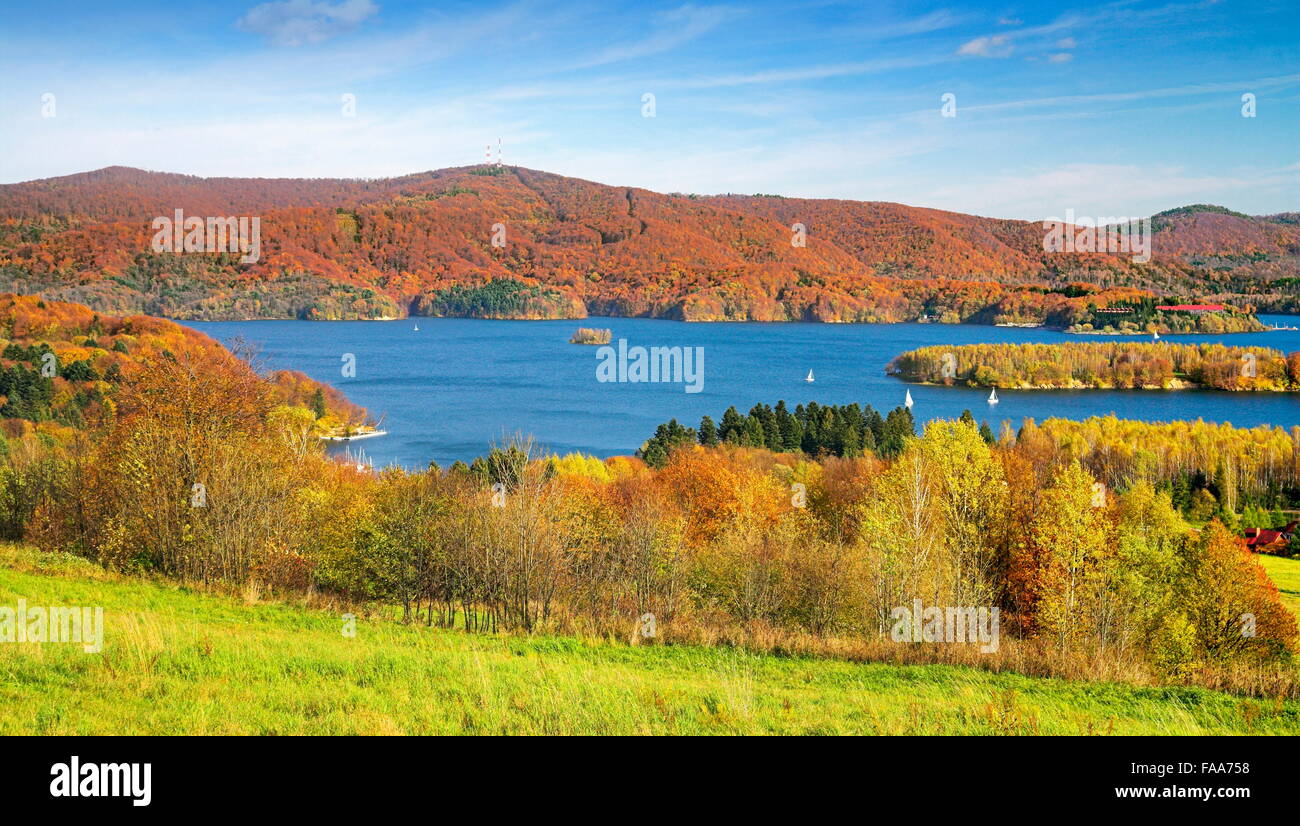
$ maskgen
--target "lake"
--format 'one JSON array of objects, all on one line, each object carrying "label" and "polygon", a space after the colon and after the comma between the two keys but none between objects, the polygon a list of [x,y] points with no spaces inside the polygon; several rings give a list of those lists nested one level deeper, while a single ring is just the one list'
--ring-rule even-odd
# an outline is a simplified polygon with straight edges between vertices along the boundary
[{"label": "lake", "polygon": [[[593,318],[581,321],[506,321],[422,318],[388,322],[319,322],[297,321],[182,322],[227,344],[238,337],[257,346],[268,368],[297,370],[335,386],[382,421],[389,435],[352,443],[376,465],[395,464],[410,468],[470,460],[516,432],[533,435],[541,446],[560,453],[580,451],[603,457],[634,452],[660,423],[672,418],[694,427],[705,413],[717,420],[730,404],[745,413],[754,403],[863,403],[885,412],[901,403],[910,388],[917,419],[958,416],[966,408],[997,430],[1001,421],[1105,415],[1156,421],[1199,418],[1242,426],[1300,424],[1300,399],[1297,395],[1208,391],[999,391],[1000,404],[990,409],[987,390],[909,385],[885,375],[885,366],[895,354],[921,346],[989,342],[1050,342],[1110,339],[1023,328],[926,324],[862,325],[783,323],[690,323],[653,319]],[[704,356],[701,392],[688,394],[684,383],[626,383],[597,381],[598,347],[567,343],[578,326],[612,329],[614,344],[626,338],[628,346],[702,348]],[[1300,331],[1168,337],[1170,341],[1262,345],[1288,352],[1300,350]],[[1294,316],[1260,316],[1266,324],[1296,324]],[[355,376],[343,376],[343,358],[355,356]],[[804,381],[811,369],[816,381]]]}]

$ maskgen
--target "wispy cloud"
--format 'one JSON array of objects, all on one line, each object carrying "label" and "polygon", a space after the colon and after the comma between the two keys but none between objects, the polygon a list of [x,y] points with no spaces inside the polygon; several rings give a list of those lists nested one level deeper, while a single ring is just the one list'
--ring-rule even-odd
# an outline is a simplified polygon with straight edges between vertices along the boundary
[{"label": "wispy cloud", "polygon": [[724,22],[737,16],[737,11],[727,7],[698,7],[687,5],[662,14],[654,25],[654,30],[641,39],[609,46],[601,50],[589,59],[576,64],[571,68],[587,68],[646,57],[671,51],[711,31]]},{"label": "wispy cloud", "polygon": [[342,0],[332,3],[327,0],[281,0],[258,5],[249,10],[235,25],[242,30],[264,36],[274,44],[284,46],[296,46],[318,43],[350,30],[377,13],[380,8],[371,0]]},{"label": "wispy cloud", "polygon": [[1008,57],[1014,50],[1008,35],[995,35],[978,37],[963,43],[957,50],[957,55],[985,57]]},{"label": "wispy cloud", "polygon": [[1050,106],[1065,106],[1087,103],[1111,103],[1137,101],[1161,98],[1238,92],[1243,89],[1261,89],[1286,88],[1300,84],[1300,74],[1208,83],[1198,83],[1175,87],[1165,87],[1117,92],[1034,98],[975,105],[965,107],[965,112],[993,112],[1001,110]]}]

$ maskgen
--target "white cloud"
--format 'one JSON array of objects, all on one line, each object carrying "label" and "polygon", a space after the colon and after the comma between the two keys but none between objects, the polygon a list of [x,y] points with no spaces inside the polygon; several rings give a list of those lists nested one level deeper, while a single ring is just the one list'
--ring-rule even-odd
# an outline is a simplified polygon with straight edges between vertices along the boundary
[{"label": "white cloud", "polygon": [[961,55],[985,57],[1005,57],[1010,55],[1013,48],[1008,37],[1004,35],[978,37],[963,44],[957,49],[957,54]]},{"label": "white cloud", "polygon": [[236,24],[242,30],[265,36],[274,44],[284,46],[295,46],[318,43],[354,28],[363,21],[377,13],[380,8],[371,0],[341,0],[332,4],[326,0],[281,0],[261,4],[250,9]]},{"label": "white cloud", "polygon": [[1052,63],[1065,63],[1070,61],[1073,59],[1073,55],[1069,53],[1057,53],[1049,55],[1048,61]]},{"label": "white cloud", "polygon": [[1067,37],[1057,41],[1056,47],[1064,49],[1074,49],[1077,45],[1076,40],[1072,37]]}]

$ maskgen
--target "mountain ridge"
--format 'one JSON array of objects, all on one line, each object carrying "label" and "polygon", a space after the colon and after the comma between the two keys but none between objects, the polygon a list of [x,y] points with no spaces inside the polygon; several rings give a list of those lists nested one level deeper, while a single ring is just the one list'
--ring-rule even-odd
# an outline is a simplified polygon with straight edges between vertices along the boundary
[{"label": "mountain ridge", "polygon": [[[376,179],[203,177],[116,166],[65,176],[0,186],[0,287],[83,303],[106,312],[145,312],[181,318],[354,318],[463,314],[481,317],[538,318],[631,315],[707,320],[903,321],[921,318],[981,322],[1079,324],[1089,306],[1142,297],[1185,297],[1281,311],[1300,309],[1300,227],[1286,216],[1246,216],[1215,205],[1188,205],[1156,213],[1151,263],[1107,253],[1046,253],[1041,222],[993,218],[887,202],[729,194],[690,195],[603,184],[520,167],[478,165]],[[172,215],[177,208],[192,216],[252,215],[261,218],[262,257],[242,265],[233,256],[156,253],[150,249],[152,217]],[[496,225],[504,228],[504,247],[494,245]],[[805,227],[804,247],[795,242],[797,223]]]},{"label": "mountain ridge", "polygon": [[[347,185],[365,188],[388,183],[410,182],[444,173],[463,172],[484,168],[483,164],[425,170],[398,176],[376,177],[268,177],[206,176],[119,165],[112,165],[92,170],[10,183],[0,183],[0,202],[5,202],[4,193],[24,189],[48,189],[55,184],[94,182],[111,179],[149,178],[211,184],[221,182],[250,182],[262,185],[320,183]],[[656,194],[703,199],[762,198],[774,200],[872,204],[993,221],[1006,221],[1036,223],[1051,218],[1003,218],[932,207],[910,205],[902,202],[829,197],[821,198],[737,192],[701,193],[670,192]],[[1160,218],[1177,214],[1206,212],[1221,213],[1258,221],[1285,223],[1295,223],[1300,212],[1287,212],[1262,215],[1252,215],[1236,211],[1222,205],[1197,203],[1172,207],[1142,218]],[[583,183],[649,192],[656,191],[622,184],[604,184],[588,179],[510,165],[508,169],[551,175]],[[7,217],[12,217],[10,204],[6,204],[4,211]]]}]

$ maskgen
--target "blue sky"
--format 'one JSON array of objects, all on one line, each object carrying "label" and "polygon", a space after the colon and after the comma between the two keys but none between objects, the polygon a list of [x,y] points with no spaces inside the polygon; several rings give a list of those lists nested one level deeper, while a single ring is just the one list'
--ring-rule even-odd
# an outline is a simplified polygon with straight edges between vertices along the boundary
[{"label": "blue sky", "polygon": [[[1296,0],[1008,4],[852,2],[694,3],[455,2],[419,4],[377,0],[295,0],[267,3],[116,2],[72,4],[7,2],[0,37],[0,183],[120,165],[201,175],[378,177],[481,162],[485,144],[502,141],[505,162],[608,183],[665,191],[762,193],[891,201],[1001,217],[1040,218],[1073,209],[1078,215],[1137,216],[1188,203],[1209,202],[1254,214],[1300,210],[1300,4]],[[1242,117],[1242,95],[1255,95],[1255,118]],[[940,111],[945,93],[955,96],[955,118]],[[344,95],[355,95],[355,116],[344,116]],[[643,117],[645,94],[654,95],[654,117]],[[53,118],[41,109],[46,93],[54,95]]]}]

